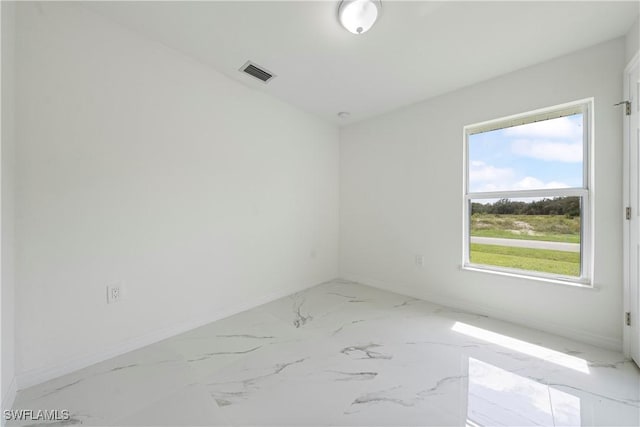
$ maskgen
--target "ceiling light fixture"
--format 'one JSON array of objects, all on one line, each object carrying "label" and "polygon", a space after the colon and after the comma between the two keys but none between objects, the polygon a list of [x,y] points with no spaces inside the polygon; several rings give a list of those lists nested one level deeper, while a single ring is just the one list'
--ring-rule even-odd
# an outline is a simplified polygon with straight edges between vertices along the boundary
[{"label": "ceiling light fixture", "polygon": [[342,0],[338,9],[338,18],[343,27],[353,34],[362,34],[369,30],[375,23],[381,9],[381,4],[380,0]]}]

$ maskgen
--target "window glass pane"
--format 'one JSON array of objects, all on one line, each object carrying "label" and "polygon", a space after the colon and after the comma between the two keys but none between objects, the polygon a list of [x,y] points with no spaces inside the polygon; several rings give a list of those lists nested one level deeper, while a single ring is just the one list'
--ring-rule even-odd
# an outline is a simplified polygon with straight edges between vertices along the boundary
[{"label": "window glass pane", "polygon": [[472,264],[485,265],[524,270],[575,277],[580,277],[581,269],[581,222],[582,202],[581,197],[557,197],[553,198],[481,199],[471,199],[470,204],[470,230],[469,259]]},{"label": "window glass pane", "polygon": [[468,166],[469,192],[504,191],[542,189],[583,188],[583,113],[567,116],[468,135]]}]

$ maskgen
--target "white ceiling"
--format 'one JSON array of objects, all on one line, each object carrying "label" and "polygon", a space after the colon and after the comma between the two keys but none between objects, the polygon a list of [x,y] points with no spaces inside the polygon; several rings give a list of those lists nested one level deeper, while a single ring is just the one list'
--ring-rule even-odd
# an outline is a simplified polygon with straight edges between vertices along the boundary
[{"label": "white ceiling", "polygon": [[[406,2],[383,0],[383,10],[378,22],[367,34],[356,36],[343,29],[337,21],[337,1],[242,2],[104,2],[83,4],[92,10],[136,31],[196,58],[232,78],[338,124],[350,123],[379,114],[624,35],[638,17],[639,5],[638,1],[568,2],[441,2],[419,1]],[[237,71],[249,59],[276,74],[276,78],[266,85]],[[350,111],[349,119],[337,118],[338,111]]]}]

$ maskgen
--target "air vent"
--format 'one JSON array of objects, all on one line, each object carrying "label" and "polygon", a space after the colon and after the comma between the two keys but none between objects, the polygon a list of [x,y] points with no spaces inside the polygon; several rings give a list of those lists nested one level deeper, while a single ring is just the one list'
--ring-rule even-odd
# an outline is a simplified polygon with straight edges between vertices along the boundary
[{"label": "air vent", "polygon": [[239,69],[249,75],[262,81],[266,83],[275,77],[275,75],[262,67],[250,61],[248,61]]}]

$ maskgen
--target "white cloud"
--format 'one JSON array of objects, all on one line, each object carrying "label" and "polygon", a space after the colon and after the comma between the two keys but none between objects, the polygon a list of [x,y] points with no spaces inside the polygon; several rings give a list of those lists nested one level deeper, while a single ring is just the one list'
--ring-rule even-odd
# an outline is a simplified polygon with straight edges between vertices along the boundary
[{"label": "white cloud", "polygon": [[555,181],[546,182],[534,177],[528,176],[518,180],[515,171],[510,168],[498,168],[481,161],[471,161],[469,169],[469,175],[470,191],[475,192],[484,192],[510,190],[523,190],[538,189],[561,188],[569,188],[567,184]]},{"label": "white cloud", "polygon": [[470,182],[488,182],[501,181],[513,178],[514,172],[512,168],[498,168],[481,161],[471,161],[469,171]]},{"label": "white cloud", "polygon": [[582,123],[571,120],[569,117],[561,117],[555,119],[545,120],[518,126],[511,127],[504,130],[504,134],[508,136],[522,137],[529,139],[543,138],[562,139],[564,140],[569,139],[573,141],[582,139]]},{"label": "white cloud", "polygon": [[528,176],[514,183],[513,189],[518,190],[543,189],[547,189],[568,188],[569,186],[565,183],[554,181],[548,182],[546,183],[534,177]]},{"label": "white cloud", "polygon": [[570,117],[562,117],[554,119],[546,120],[504,129],[504,135],[514,139],[511,145],[511,152],[516,155],[546,161],[556,161],[570,163],[580,163],[583,159],[583,131],[581,121]]},{"label": "white cloud", "polygon": [[546,140],[519,139],[512,142],[511,149],[513,153],[520,156],[533,158],[548,161],[556,161],[568,163],[580,163],[583,159],[583,145],[581,141],[575,142],[557,142]]},{"label": "white cloud", "polygon": [[489,165],[482,161],[471,161],[469,167],[469,176],[470,190],[474,192],[497,191],[505,189],[504,185],[512,182],[515,178],[515,173],[513,169],[509,168],[500,168],[490,165]]}]

